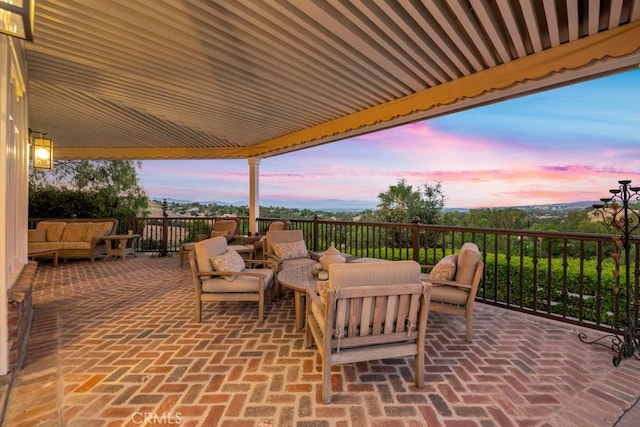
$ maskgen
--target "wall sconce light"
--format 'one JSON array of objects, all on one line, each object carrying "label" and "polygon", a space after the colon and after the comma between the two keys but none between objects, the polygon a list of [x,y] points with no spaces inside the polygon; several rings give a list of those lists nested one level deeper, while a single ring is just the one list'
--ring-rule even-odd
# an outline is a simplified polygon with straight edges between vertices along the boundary
[{"label": "wall sconce light", "polygon": [[53,161],[53,144],[52,140],[44,137],[40,137],[38,138],[34,138],[33,147],[33,167],[37,169],[52,169]]},{"label": "wall sconce light", "polygon": [[33,37],[35,8],[35,0],[0,0],[0,32],[11,36],[21,38],[29,41],[33,41]]}]

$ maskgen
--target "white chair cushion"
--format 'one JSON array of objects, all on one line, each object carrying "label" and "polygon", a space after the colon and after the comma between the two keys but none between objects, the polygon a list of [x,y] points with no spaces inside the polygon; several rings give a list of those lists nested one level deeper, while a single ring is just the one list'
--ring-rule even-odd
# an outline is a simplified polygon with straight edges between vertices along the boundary
[{"label": "white chair cushion", "polygon": [[[216,276],[202,281],[202,291],[205,293],[255,293],[259,291],[259,279],[255,277],[245,276],[237,276],[233,283]],[[251,269],[251,273],[259,273],[264,276],[263,289],[264,289],[274,280],[273,270],[266,268],[262,269]]]},{"label": "white chair cushion", "polygon": [[468,242],[462,246],[458,256],[457,266],[455,278],[455,281],[467,284],[471,284],[475,273],[477,263],[480,261],[480,257],[479,250],[476,244]]},{"label": "white chair cushion", "polygon": [[203,240],[194,244],[194,252],[198,269],[199,272],[203,273],[215,271],[214,270],[209,258],[223,254],[227,249],[227,240],[223,237],[217,237],[215,238]]},{"label": "white chair cushion", "polygon": [[[221,272],[232,272],[239,273],[245,269],[245,263],[243,258],[234,250],[227,250],[225,253],[209,258],[214,270]],[[236,280],[236,275],[223,275],[222,278],[230,282]]]}]

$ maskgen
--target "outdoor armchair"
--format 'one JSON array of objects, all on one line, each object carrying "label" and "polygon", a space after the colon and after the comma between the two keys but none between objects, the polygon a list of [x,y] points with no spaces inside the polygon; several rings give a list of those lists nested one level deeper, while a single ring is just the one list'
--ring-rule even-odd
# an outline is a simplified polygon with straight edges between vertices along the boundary
[{"label": "outdoor armchair", "polygon": [[[258,240],[252,243],[253,257],[255,259],[265,259],[265,254],[266,234]],[[288,229],[288,220],[278,220],[270,223],[267,233],[271,231],[280,231]]]},{"label": "outdoor armchair", "polygon": [[280,271],[287,268],[302,266],[308,264],[316,264],[315,260],[311,258],[311,255],[306,246],[302,230],[275,230],[267,232],[264,246],[265,250],[265,259],[274,262],[277,267],[276,270]]},{"label": "outdoor armchair", "polygon": [[465,243],[457,254],[450,255],[443,258],[431,269],[430,273],[421,275],[423,282],[433,284],[431,295],[431,311],[459,315],[466,318],[466,340],[472,343],[473,333],[473,312],[475,300],[479,285],[482,278],[484,265],[480,258],[478,247],[473,243]]},{"label": "outdoor armchair", "polygon": [[243,259],[236,251],[228,249],[226,237],[216,237],[195,243],[193,251],[189,251],[189,260],[195,288],[195,320],[200,323],[202,319],[202,302],[227,301],[254,301],[258,303],[258,319],[261,323],[264,319],[265,298],[269,291],[273,297],[275,289],[275,278],[274,271],[269,268],[248,268],[254,263],[264,264],[264,261],[259,261]]},{"label": "outdoor armchair", "polygon": [[216,219],[214,222],[213,227],[209,235],[203,234],[198,234],[193,237],[193,242],[183,243],[180,247],[179,251],[180,259],[180,266],[183,266],[184,261],[188,260],[188,253],[193,250],[195,242],[201,241],[208,238],[212,238],[222,236],[226,238],[228,243],[231,241],[236,233],[238,226],[238,221],[235,219]]},{"label": "outdoor armchair", "polygon": [[318,286],[319,295],[309,289],[307,297],[305,342],[308,347],[315,343],[322,360],[322,399],[325,404],[331,402],[331,368],[335,365],[408,356],[414,356],[415,386],[421,389],[424,385],[425,341],[431,286],[421,281],[421,266],[414,261],[331,264],[329,268],[329,279],[325,286]]}]

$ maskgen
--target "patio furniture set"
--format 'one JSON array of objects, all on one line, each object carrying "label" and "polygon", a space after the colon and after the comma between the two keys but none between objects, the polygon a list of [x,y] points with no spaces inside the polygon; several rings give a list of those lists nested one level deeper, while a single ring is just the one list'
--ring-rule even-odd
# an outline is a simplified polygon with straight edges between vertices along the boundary
[{"label": "patio furniture set", "polygon": [[[184,262],[189,260],[189,252],[193,250],[196,242],[210,238],[221,236],[227,238],[228,248],[237,251],[243,258],[252,259],[258,259],[263,257],[263,248],[266,236],[253,235],[237,235],[238,221],[234,219],[215,220],[211,234],[196,234],[193,238],[193,242],[182,243],[179,249],[179,254],[180,266],[183,266]],[[272,222],[269,227],[269,231],[280,230],[286,230],[289,221],[283,220]]]},{"label": "patio furniture set", "polygon": [[130,231],[126,234],[114,234],[118,226],[118,220],[114,218],[101,219],[97,218],[86,219],[76,218],[67,218],[63,219],[52,219],[38,222],[36,229],[28,229],[28,255],[29,259],[52,258],[53,267],[58,266],[58,259],[89,259],[93,261],[98,257],[102,257],[106,260],[112,257],[124,259],[128,256],[135,256],[134,243],[141,236]]},{"label": "patio furniture set", "polygon": [[57,267],[58,259],[80,259],[87,258],[93,261],[98,257],[103,257],[107,259],[112,256],[119,256],[123,258],[134,253],[132,243],[141,236],[136,234],[118,235],[114,234],[118,225],[118,220],[113,218],[97,219],[64,218],[66,219],[52,219],[39,222],[35,229],[28,230],[28,258],[33,259],[48,257],[53,258],[53,265]]},{"label": "patio furniture set", "polygon": [[264,257],[259,260],[244,258],[230,246],[223,235],[195,242],[187,254],[195,288],[195,320],[201,323],[203,303],[214,301],[254,301],[258,303],[258,321],[263,323],[267,294],[272,299],[280,295],[280,285],[294,291],[296,328],[301,329],[305,324],[305,342],[308,347],[316,346],[322,359],[322,399],[325,404],[331,401],[330,366],[362,361],[411,356],[415,358],[415,386],[421,388],[424,384],[424,345],[429,310],[466,316],[466,339],[471,342],[473,331],[473,305],[484,267],[477,247],[474,243],[465,243],[458,253],[445,257],[434,266],[425,267],[414,261],[393,261],[312,253],[307,250],[301,230],[270,230],[263,239]]}]

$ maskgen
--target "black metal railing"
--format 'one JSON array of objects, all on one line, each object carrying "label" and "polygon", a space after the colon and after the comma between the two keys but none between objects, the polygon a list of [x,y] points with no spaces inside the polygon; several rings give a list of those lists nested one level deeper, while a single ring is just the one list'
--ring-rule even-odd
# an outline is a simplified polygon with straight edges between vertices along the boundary
[{"label": "black metal railing", "polygon": [[[476,298],[481,302],[606,331],[610,330],[624,311],[627,301],[626,290],[617,287],[613,272],[615,265],[610,255],[616,250],[612,235],[529,231],[436,225],[338,221],[315,218],[311,220],[289,219],[288,229],[302,229],[308,248],[315,251],[326,250],[332,243],[341,251],[355,256],[395,260],[413,259],[424,265],[432,265],[445,255],[456,252],[465,241],[478,244],[485,266],[484,276]],[[212,228],[216,218],[153,217],[149,218],[120,218],[117,233],[126,233],[129,229],[143,236],[136,242],[135,251],[140,252],[166,254],[178,251],[181,244],[190,240],[192,229]],[[634,308],[634,320],[638,321],[640,266],[640,239],[631,239],[631,250],[633,263],[629,268],[632,276],[631,303]],[[258,234],[264,234],[274,219],[260,218],[257,222]],[[248,218],[235,218],[239,221],[238,234],[246,234],[249,229]],[[30,226],[34,227],[38,220],[31,220]]]}]

